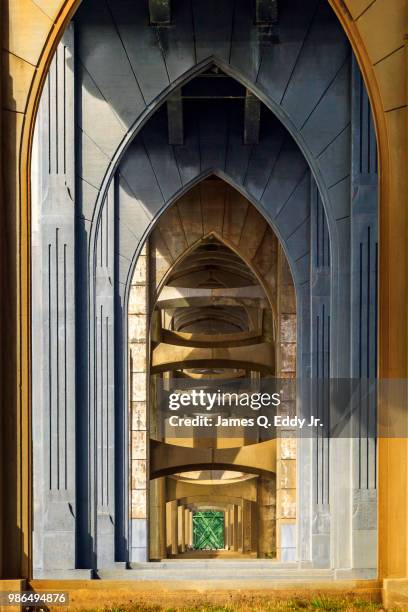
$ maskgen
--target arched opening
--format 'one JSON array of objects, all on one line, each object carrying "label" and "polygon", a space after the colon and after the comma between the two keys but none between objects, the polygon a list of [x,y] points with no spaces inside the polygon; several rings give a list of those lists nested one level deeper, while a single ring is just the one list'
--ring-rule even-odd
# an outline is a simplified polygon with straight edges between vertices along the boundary
[{"label": "arched opening", "polygon": [[[130,497],[140,502],[132,504],[131,529],[149,534],[148,550],[141,546],[132,551],[132,562],[173,557],[213,558],[215,554],[198,524],[200,512],[222,512],[213,517],[225,536],[220,557],[277,558],[289,561],[295,559],[295,549],[284,545],[290,529],[294,532],[296,517],[296,448],[285,458],[277,451],[275,437],[256,425],[250,429],[241,423],[244,416],[249,418],[256,413],[226,404],[213,406],[210,425],[206,406],[177,410],[172,418],[167,408],[180,392],[192,397],[221,390],[242,396],[268,391],[268,382],[296,375],[296,306],[295,289],[287,261],[276,235],[258,211],[238,191],[213,174],[188,191],[163,213],[149,237],[136,264],[129,297],[128,329],[129,335],[132,446],[130,452],[132,472]],[[239,501],[215,510],[214,491],[218,496],[233,496]],[[280,488],[276,483],[277,467],[293,474]],[[200,492],[200,504],[184,504],[182,500]],[[285,513],[277,501],[277,495],[286,495]],[[201,551],[194,537],[194,524],[203,544]],[[146,375],[149,382],[144,395]]]},{"label": "arched opening", "polygon": [[[163,480],[186,472],[229,471],[232,465],[258,482],[280,472],[281,479],[265,495],[264,524],[278,531],[265,537],[266,551],[252,543],[250,552],[328,569],[332,564],[334,539],[345,513],[350,544],[338,567],[375,573],[375,559],[368,568],[356,549],[361,535],[350,510],[356,498],[372,509],[376,504],[375,440],[368,436],[359,444],[357,463],[370,459],[364,482],[347,484],[347,513],[338,504],[339,489],[353,469],[344,461],[351,450],[319,438],[298,445],[294,441],[264,448],[267,465],[258,457],[235,460],[230,449],[268,444],[269,440],[257,440],[219,449],[213,435],[200,440],[191,429],[185,434],[193,451],[222,450],[222,457],[178,457],[177,464],[160,464],[160,454],[171,454],[163,445],[181,446],[176,436],[165,436],[151,414],[156,383],[166,386],[230,380],[258,385],[268,377],[290,379],[298,374],[302,394],[309,378],[349,377],[363,370],[372,375],[377,365],[364,349],[375,344],[376,230],[376,183],[375,142],[367,95],[344,36],[326,5],[306,4],[296,35],[297,56],[291,55],[293,3],[282,11],[282,50],[288,53],[288,63],[279,67],[274,47],[261,45],[259,37],[237,40],[229,34],[230,54],[221,49],[208,55],[195,40],[197,58],[166,54],[150,35],[167,36],[135,12],[128,24],[124,10],[107,15],[98,4],[96,21],[92,16],[93,4],[85,2],[76,23],[76,69],[68,56],[74,37],[69,31],[52,68],[42,110],[42,137],[48,141],[42,161],[37,148],[36,250],[45,267],[42,278],[33,270],[39,327],[32,344],[44,360],[34,364],[38,444],[35,454],[35,478],[42,479],[41,463],[51,466],[37,496],[35,536],[41,541],[38,573],[56,567],[52,543],[64,534],[70,551],[64,560],[71,571],[83,567],[101,570],[119,561],[159,558],[169,553],[164,545],[167,522]],[[162,72],[156,81],[140,64],[132,27],[146,35]],[[309,67],[311,82],[305,92],[304,69],[316,44],[322,65]],[[350,191],[364,181],[364,211],[351,204]],[[75,106],[61,102],[60,87],[79,92]],[[360,134],[362,158],[350,160],[350,142]],[[363,536],[374,550],[376,531],[372,521]],[[287,412],[296,412],[296,392],[284,398]],[[66,157],[63,146],[71,137],[79,154]],[[366,314],[366,333],[359,338],[355,323]],[[256,61],[248,67],[241,44],[248,45]],[[107,48],[121,69],[107,71]],[[247,13],[240,15],[253,34],[260,34]],[[219,41],[209,28],[201,36],[217,47]],[[253,93],[251,83],[259,81],[264,105]],[[333,479],[334,465],[344,468],[344,479]],[[281,511],[273,519],[273,492]],[[154,543],[147,523],[158,525]],[[148,460],[156,461],[150,484]],[[63,139],[59,138],[61,125],[70,126]],[[43,521],[44,504],[54,507]],[[230,74],[248,74],[240,83]],[[125,152],[120,147],[127,137],[131,142]],[[221,70],[222,60],[232,68]]]}]

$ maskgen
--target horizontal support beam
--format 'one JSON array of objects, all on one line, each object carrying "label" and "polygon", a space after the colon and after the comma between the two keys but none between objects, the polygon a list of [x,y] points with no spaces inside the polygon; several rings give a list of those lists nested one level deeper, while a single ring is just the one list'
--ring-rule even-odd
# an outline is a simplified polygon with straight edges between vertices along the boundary
[{"label": "horizontal support beam", "polygon": [[215,296],[208,297],[186,297],[162,300],[160,297],[156,305],[158,309],[162,309],[170,310],[178,308],[205,308],[215,306],[241,307],[250,308],[256,308],[262,310],[270,308],[269,302],[265,299],[259,298],[242,298]]},{"label": "horizontal support beam", "polygon": [[[225,505],[234,505],[241,506],[243,501],[243,497],[238,497],[230,495],[217,495],[212,492],[211,498],[216,504]],[[208,502],[208,493],[205,495],[194,495],[176,498],[179,503],[183,505],[187,505],[194,504],[198,506]],[[174,501],[169,495],[167,501]]]},{"label": "horizontal support beam", "polygon": [[266,374],[273,373],[274,365],[274,355],[273,344],[265,343],[248,346],[225,348],[192,348],[161,343],[153,350],[152,361],[152,373],[156,373],[183,369],[206,368],[220,368],[220,367],[258,371]]},{"label": "horizontal support beam", "polygon": [[237,370],[226,368],[228,369],[223,369],[222,374],[221,372],[215,373],[207,373],[209,372],[202,373],[198,373],[192,370],[184,370],[181,372],[177,372],[177,378],[182,378],[196,380],[206,380],[204,381],[213,380],[228,380],[241,379],[248,375],[246,371],[241,369]]},{"label": "horizontal support beam", "polygon": [[165,343],[179,346],[203,348],[212,347],[233,347],[253,345],[263,342],[262,330],[238,333],[222,334],[206,334],[179,332],[162,329],[162,339]]},{"label": "horizontal support beam", "polygon": [[214,449],[201,449],[168,444],[151,440],[150,451],[151,479],[155,478],[195,470],[228,470],[261,475],[269,477],[276,472],[276,439],[256,444],[252,444],[238,448]]},{"label": "horizontal support beam", "polygon": [[159,299],[170,299],[186,297],[198,297],[219,296],[236,297],[265,298],[265,293],[260,285],[251,285],[250,286],[233,288],[229,287],[215,288],[182,288],[166,286],[162,288]]}]

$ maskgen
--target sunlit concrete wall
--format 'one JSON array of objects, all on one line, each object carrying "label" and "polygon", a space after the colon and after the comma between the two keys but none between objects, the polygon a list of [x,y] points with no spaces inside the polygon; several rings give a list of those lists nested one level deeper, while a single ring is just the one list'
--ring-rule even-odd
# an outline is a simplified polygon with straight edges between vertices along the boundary
[{"label": "sunlit concrete wall", "polygon": [[[5,412],[4,447],[8,463],[16,467],[4,474],[3,485],[8,492],[2,498],[8,501],[4,516],[6,523],[19,526],[13,536],[8,532],[4,571],[8,575],[28,575],[30,557],[29,458],[29,395],[29,316],[18,317],[28,313],[28,282],[25,276],[28,260],[27,240],[28,234],[27,163],[28,137],[33,127],[33,104],[39,91],[40,77],[46,65],[41,60],[52,52],[53,37],[65,24],[61,11],[75,6],[75,1],[24,1],[2,3],[4,57],[2,68],[5,76],[2,94],[4,184],[3,228],[8,234],[9,242],[2,241],[3,254],[2,283],[8,294],[8,316],[2,319],[8,357],[15,357],[2,362],[4,384],[2,386],[9,412]],[[382,376],[407,377],[407,362],[406,319],[402,315],[407,299],[406,248],[406,219],[400,196],[406,189],[406,62],[404,42],[406,23],[406,0],[395,0],[392,4],[387,0],[347,0],[343,3],[332,1],[358,53],[374,104],[377,123],[380,133],[380,150],[384,173],[382,177],[381,212],[382,239],[380,256],[382,273],[380,288],[381,351],[380,372]],[[407,447],[405,442],[388,441],[380,445],[381,538],[380,543],[381,574],[407,575],[406,557],[407,527],[405,474],[407,469]],[[10,546],[10,536],[15,538],[15,546]],[[15,343],[21,333],[22,344]],[[22,394],[17,393],[21,382]],[[22,497],[16,493],[22,489]]]}]

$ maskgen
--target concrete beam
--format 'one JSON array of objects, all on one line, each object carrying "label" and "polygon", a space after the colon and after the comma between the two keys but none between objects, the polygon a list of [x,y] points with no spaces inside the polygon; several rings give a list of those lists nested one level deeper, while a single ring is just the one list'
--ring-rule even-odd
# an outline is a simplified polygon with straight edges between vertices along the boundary
[{"label": "concrete beam", "polygon": [[183,297],[171,299],[159,299],[157,303],[157,308],[162,309],[170,310],[178,308],[206,308],[212,306],[232,306],[230,307],[242,306],[248,308],[255,308],[263,310],[270,308],[269,303],[266,298],[246,298],[223,296],[216,296],[200,297],[197,296],[193,297]]},{"label": "concrete beam", "polygon": [[169,25],[171,22],[171,0],[149,0],[149,5],[150,25]]},{"label": "concrete beam", "polygon": [[278,19],[278,0],[255,0],[255,23],[262,26],[273,25],[277,23]]},{"label": "concrete beam", "polygon": [[259,144],[260,125],[261,109],[261,102],[250,90],[246,90],[245,105],[244,143],[248,145]]},{"label": "concrete beam", "polygon": [[[217,486],[206,484],[190,483],[171,477],[167,478],[167,488],[166,492],[168,501],[177,499],[182,503],[186,503],[187,498],[193,502],[202,503],[211,498],[216,497],[218,502],[222,500],[226,502],[239,504],[239,500],[245,499],[255,501],[257,500],[257,487],[258,475],[254,474],[247,474],[247,478],[238,482],[226,483],[221,486]],[[236,473],[240,476],[240,471]],[[170,445],[174,442],[168,442]]]},{"label": "concrete beam", "polygon": [[161,343],[153,350],[152,361],[152,373],[158,373],[168,371],[201,367],[212,368],[226,367],[227,368],[244,369],[266,373],[273,373],[274,369],[274,353],[273,346],[269,343],[263,343],[249,346],[222,348],[194,348],[171,345],[165,343]]},{"label": "concrete beam", "polygon": [[243,271],[235,270],[225,267],[223,268],[215,267],[203,270],[203,267],[192,268],[189,272],[182,272],[172,275],[167,284],[174,287],[192,288],[209,284],[213,287],[215,282],[220,287],[224,286],[235,287],[245,287],[251,280],[251,276]]},{"label": "concrete beam", "polygon": [[201,507],[208,502],[209,497],[211,497],[211,502],[224,508],[228,506],[233,505],[241,506],[243,502],[243,497],[239,497],[235,496],[214,493],[214,488],[212,490],[201,495],[193,495],[170,501],[170,503],[178,502],[186,506],[192,506]]},{"label": "concrete beam", "polygon": [[162,289],[159,297],[159,301],[187,297],[210,297],[208,296],[220,297],[265,298],[265,293],[260,285],[252,285],[245,287],[241,287],[233,288],[229,287],[215,288],[183,288],[171,287],[166,285]]},{"label": "concrete beam", "polygon": [[183,111],[183,102],[181,96],[181,92],[178,88],[170,97],[167,102],[168,130],[169,145],[184,145],[184,134]]},{"label": "concrete beam", "polygon": [[177,373],[177,378],[183,378],[195,380],[227,380],[244,378],[247,375],[246,370],[241,369],[239,370],[224,368],[222,373],[215,373],[211,372],[197,373],[193,371],[189,370],[184,370]]},{"label": "concrete beam", "polygon": [[178,332],[162,329],[162,340],[167,344],[189,347],[205,348],[210,347],[232,347],[254,345],[262,342],[262,331],[258,330],[246,332],[225,334],[206,334]]},{"label": "concrete beam", "polygon": [[271,477],[271,475],[276,473],[276,440],[271,440],[238,448],[216,449],[204,449],[179,446],[151,440],[150,450],[151,468],[151,479],[193,470],[207,470],[222,469],[243,472]]}]

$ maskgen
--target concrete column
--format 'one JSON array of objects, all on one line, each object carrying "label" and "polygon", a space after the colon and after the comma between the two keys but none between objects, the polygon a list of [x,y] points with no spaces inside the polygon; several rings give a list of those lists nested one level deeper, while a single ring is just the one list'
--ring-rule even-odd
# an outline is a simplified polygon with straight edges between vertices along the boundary
[{"label": "concrete column", "polygon": [[[76,534],[77,524],[76,457],[75,434],[76,426],[75,333],[75,203],[74,32],[71,23],[58,47],[47,78],[39,109],[33,148],[32,189],[32,248],[33,378],[33,488],[34,492],[33,525],[33,577],[69,577],[76,566],[77,552]],[[62,124],[65,136],[61,137]]]},{"label": "concrete column", "polygon": [[242,515],[242,522],[243,530],[242,528],[243,538],[243,552],[246,553],[251,552],[252,548],[252,544],[251,531],[252,527],[251,520],[251,501],[247,500],[243,500]]},{"label": "concrete column", "polygon": [[166,508],[166,557],[169,557],[171,555],[172,547],[172,542],[171,538],[172,532],[171,528],[172,526],[172,511],[171,502],[167,502],[165,506]]},{"label": "concrete column", "polygon": [[183,505],[179,505],[177,509],[178,511],[178,553],[185,553],[185,509]]},{"label": "concrete column", "polygon": [[190,528],[190,545],[191,549],[193,549],[194,543],[193,521],[193,510],[191,510],[190,513],[190,520],[189,518],[190,525],[189,530]]},{"label": "concrete column", "polygon": [[251,553],[258,553],[258,532],[259,526],[258,507],[256,502],[251,502]]},{"label": "concrete column", "polygon": [[[312,538],[313,494],[314,490],[312,465],[313,457],[313,440],[309,434],[297,439],[297,468],[298,516],[296,537],[297,541],[297,559],[302,566],[310,567],[312,556]],[[310,283],[306,283],[297,292],[298,333],[297,374],[297,403],[301,401],[306,418],[311,410],[311,401],[309,411],[304,409],[304,398],[310,398],[311,390],[311,338],[312,332],[310,323],[311,301],[311,294]]]},{"label": "concrete column", "polygon": [[166,547],[168,556],[173,556],[177,554],[178,550],[178,509],[177,502],[178,501],[174,500],[166,503]]},{"label": "concrete column", "polygon": [[239,528],[240,528],[238,512],[239,512],[239,507],[235,504],[233,507],[233,524],[234,528],[233,541],[233,550],[237,552],[239,549]]},{"label": "concrete column", "polygon": [[237,515],[238,513],[237,522],[237,540],[238,550],[243,553],[243,509],[242,504],[237,507]]},{"label": "concrete column", "polygon": [[229,547],[230,527],[230,520],[229,509],[227,508],[224,512],[224,548],[229,551]]},{"label": "concrete column", "polygon": [[160,560],[166,557],[166,514],[165,491],[165,478],[158,478],[150,481],[149,510],[149,560]]},{"label": "concrete column", "polygon": [[[353,58],[352,77],[352,138],[351,189],[352,197],[349,223],[343,230],[341,262],[344,267],[348,266],[339,280],[343,309],[337,313],[337,321],[343,326],[342,333],[346,339],[351,338],[350,345],[344,339],[338,344],[343,350],[337,354],[338,363],[342,366],[342,371],[337,376],[359,380],[360,390],[352,394],[359,409],[353,419],[351,436],[330,441],[330,451],[331,561],[338,578],[372,578],[376,576],[377,558],[376,429],[376,400],[365,399],[369,383],[375,381],[377,369],[377,232],[377,150],[374,126],[368,98],[357,63]],[[350,322],[350,335],[343,327]]]},{"label": "concrete column", "polygon": [[147,381],[146,377],[147,347],[146,343],[148,322],[147,317],[147,277],[148,273],[146,247],[144,247],[137,261],[130,291],[128,310],[128,321],[130,388],[129,394],[131,438],[130,456],[131,468],[131,480],[130,487],[131,503],[130,530],[131,534],[130,561],[146,561],[148,557],[148,546],[147,542],[148,526],[148,466],[147,462],[148,450],[147,421]]},{"label": "concrete column", "polygon": [[[297,323],[298,315],[296,308],[296,298],[291,274],[287,260],[280,245],[278,251],[277,311],[278,312],[277,339],[276,345],[277,349],[276,361],[277,371],[277,376],[282,379],[281,384],[282,391],[279,412],[282,416],[292,417],[296,415],[296,380]],[[296,512],[297,502],[296,479],[296,463],[297,441],[296,432],[289,427],[279,429],[277,443],[276,511],[276,544],[277,558],[283,561],[293,561],[296,556]],[[272,552],[273,549],[261,553]],[[264,540],[261,547],[265,547]]]},{"label": "concrete column", "polygon": [[184,520],[184,524],[185,536],[184,534],[185,549],[188,550],[190,549],[190,515],[191,511],[187,508],[186,507],[184,511],[185,513]]},{"label": "concrete column", "polygon": [[228,511],[229,515],[229,523],[230,527],[229,534],[229,550],[233,550],[234,534],[235,527],[234,522],[234,517],[233,506],[231,506]]},{"label": "concrete column", "polygon": [[96,567],[101,568],[113,566],[115,562],[115,435],[115,400],[114,391],[115,371],[114,348],[114,291],[115,251],[114,244],[115,190],[112,182],[103,207],[96,242],[95,281],[94,339],[94,367],[91,377],[95,384],[93,397],[94,413],[93,427],[95,434],[95,445],[91,450],[95,473],[94,480],[96,507]]},{"label": "concrete column", "polygon": [[376,135],[369,100],[357,62],[353,58],[352,79],[352,182],[353,204],[351,212],[351,234],[352,264],[351,277],[352,341],[351,345],[352,379],[360,378],[362,388],[359,394],[360,409],[354,420],[352,452],[352,511],[351,560],[353,575],[364,578],[374,576],[377,565],[377,488],[376,393],[368,393],[369,385],[374,383],[377,376],[377,306],[378,248],[378,180]]},{"label": "concrete column", "polygon": [[190,512],[189,508],[185,508],[185,544],[186,550],[190,550]]},{"label": "concrete column", "polygon": [[257,486],[258,512],[258,549],[259,557],[264,558],[269,558],[276,557],[276,479],[260,477],[259,476]]}]

